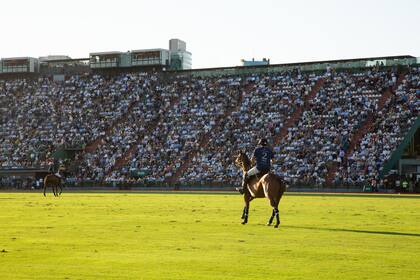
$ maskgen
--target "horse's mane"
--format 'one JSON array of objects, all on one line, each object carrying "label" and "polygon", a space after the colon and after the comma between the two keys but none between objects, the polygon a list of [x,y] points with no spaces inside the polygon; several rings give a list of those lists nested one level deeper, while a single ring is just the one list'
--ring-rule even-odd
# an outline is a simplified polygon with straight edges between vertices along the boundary
[{"label": "horse's mane", "polygon": [[242,152],[243,156],[243,162],[244,166],[247,166],[249,168],[251,166],[251,162],[249,158],[245,152]]}]

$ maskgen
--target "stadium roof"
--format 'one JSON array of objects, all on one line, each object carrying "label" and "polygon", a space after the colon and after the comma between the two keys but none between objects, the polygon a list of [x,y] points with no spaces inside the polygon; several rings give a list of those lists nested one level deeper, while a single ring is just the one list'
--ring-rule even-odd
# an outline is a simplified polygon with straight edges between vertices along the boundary
[{"label": "stadium roof", "polygon": [[341,63],[361,61],[376,60],[383,60],[388,59],[386,60],[401,59],[412,59],[417,57],[409,55],[400,55],[398,56],[391,56],[377,57],[359,58],[349,59],[331,60],[319,61],[299,62],[289,63],[277,64],[263,65],[241,66],[213,67],[215,68],[202,68],[183,70],[181,71],[189,71],[212,70],[224,69],[247,68],[265,68],[269,67],[290,66],[310,65],[313,64],[328,64]]}]

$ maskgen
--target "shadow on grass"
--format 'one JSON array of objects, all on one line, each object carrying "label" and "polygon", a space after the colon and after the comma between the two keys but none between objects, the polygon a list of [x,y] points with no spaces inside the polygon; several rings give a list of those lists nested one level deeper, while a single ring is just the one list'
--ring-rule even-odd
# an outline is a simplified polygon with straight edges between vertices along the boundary
[{"label": "shadow on grass", "polygon": [[284,225],[280,227],[287,228],[305,229],[312,230],[328,231],[341,232],[353,232],[358,233],[375,234],[388,235],[407,236],[420,237],[420,234],[416,233],[393,232],[391,231],[379,231],[363,230],[351,229],[331,228],[314,227],[306,226],[300,226],[288,225]]}]

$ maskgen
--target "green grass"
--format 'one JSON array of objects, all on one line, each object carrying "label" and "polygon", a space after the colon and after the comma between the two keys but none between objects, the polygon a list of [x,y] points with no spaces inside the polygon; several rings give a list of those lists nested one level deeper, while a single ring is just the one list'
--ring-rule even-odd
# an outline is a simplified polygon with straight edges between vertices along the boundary
[{"label": "green grass", "polygon": [[420,199],[387,197],[353,196],[311,196],[285,195],[280,203],[281,225],[279,229],[265,226],[271,212],[267,199],[258,199],[251,203],[249,225],[240,225],[240,216],[243,208],[242,197],[238,195],[214,194],[65,193],[58,199],[49,194],[45,199],[40,193],[0,193],[0,279],[341,279],[419,279],[420,271]]}]

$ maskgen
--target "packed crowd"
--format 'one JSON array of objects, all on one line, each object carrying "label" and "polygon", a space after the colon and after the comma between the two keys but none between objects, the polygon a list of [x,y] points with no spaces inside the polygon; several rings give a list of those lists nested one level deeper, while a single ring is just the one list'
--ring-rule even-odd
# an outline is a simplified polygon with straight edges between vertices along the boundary
[{"label": "packed crowd", "polygon": [[420,101],[420,68],[413,68],[405,77],[383,109],[377,112],[373,130],[372,132],[366,134],[362,140],[348,160],[338,172],[336,178],[336,183],[345,183],[352,184],[356,182],[362,182],[377,179],[382,168],[393,152],[403,140],[406,133],[411,127],[419,115]]},{"label": "packed crowd", "polygon": [[245,77],[244,81],[241,104],[228,116],[224,118],[203,147],[199,151],[192,161],[188,169],[180,178],[181,182],[195,181],[200,182],[210,181],[215,182],[223,182],[236,181],[240,178],[237,167],[233,163],[233,158],[239,150],[244,150],[251,154],[259,138],[264,137],[272,139],[279,133],[285,122],[298,107],[303,105],[303,98],[310,93],[311,88],[319,77],[315,75],[308,75],[295,72],[287,72],[268,75],[264,74]]},{"label": "packed crowd", "polygon": [[285,177],[287,177],[293,182],[297,181],[310,184],[324,184],[328,170],[334,163],[339,165],[343,162],[345,154],[353,135],[366,119],[369,112],[376,111],[378,99],[389,84],[391,73],[379,72],[366,72],[354,74],[344,72],[326,76],[324,84],[310,104],[309,109],[304,112],[297,126],[290,128],[287,135],[279,147],[280,159],[280,164],[283,168]]},{"label": "packed crowd", "polygon": [[139,138],[147,134],[148,127],[152,122],[157,120],[159,115],[166,109],[165,94],[161,92],[156,84],[157,79],[156,75],[142,73],[135,75],[129,75],[129,81],[131,82],[130,91],[134,102],[130,105],[130,114],[121,113],[122,117],[117,119],[112,128],[107,134],[103,132],[98,145],[93,151],[84,153],[78,157],[76,173],[82,178],[86,180],[93,180],[100,181],[104,180],[116,163],[116,161],[122,157],[129,148],[137,142]]},{"label": "packed crowd", "polygon": [[[168,98],[177,98],[175,104],[161,112],[159,122],[153,131],[145,136],[137,143],[135,154],[130,163],[130,169],[147,169],[146,179],[150,181],[163,181],[172,177],[191,152],[198,150],[210,131],[218,124],[227,112],[239,104],[241,92],[241,78],[199,78],[197,79],[178,79],[168,84],[164,90]],[[129,170],[125,168],[121,174],[126,174]],[[166,104],[171,103],[166,100]]]},{"label": "packed crowd", "polygon": [[49,146],[82,147],[105,133],[105,129],[128,110],[131,103],[135,101],[136,96],[133,92],[133,78],[138,75],[124,75],[107,78],[97,75],[92,76],[73,76],[64,82],[54,82],[49,79],[0,81],[0,107],[2,111],[0,121],[0,166],[46,166],[47,154]]},{"label": "packed crowd", "polygon": [[[397,74],[392,71],[383,72],[372,70],[355,73],[348,72],[315,74],[296,71],[278,73],[220,77],[173,77],[166,81],[156,74],[146,73],[126,74],[108,77],[99,75],[73,76],[63,82],[54,82],[48,79],[0,81],[0,166],[45,166],[50,146],[83,147],[97,141],[97,147],[76,155],[74,177],[78,180],[105,181],[128,181],[134,171],[143,170],[143,180],[154,182],[169,181],[185,163],[189,162],[179,175],[179,182],[237,182],[240,178],[238,169],[232,161],[238,150],[245,150],[250,156],[260,136],[268,138],[276,153],[274,170],[294,182],[323,184],[330,166],[337,164],[336,182],[352,184],[375,177],[418,115],[420,89],[419,82],[420,72],[418,68],[411,71],[382,110],[378,112],[378,101],[385,89],[395,86]],[[345,156],[353,135],[365,122],[369,114],[377,116],[373,132],[366,135],[347,160]],[[298,108],[304,108],[297,125],[288,129],[286,136],[277,144],[278,136],[285,123]],[[306,99],[319,78],[325,81],[313,99]]]}]

